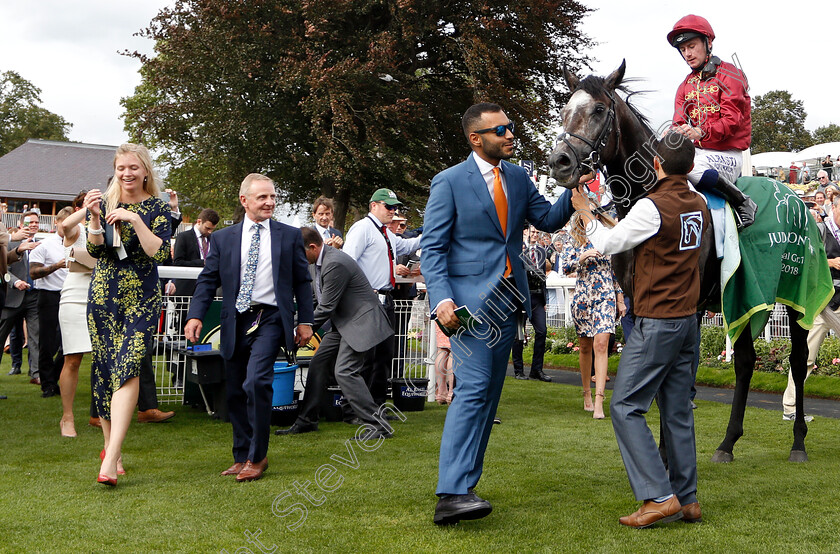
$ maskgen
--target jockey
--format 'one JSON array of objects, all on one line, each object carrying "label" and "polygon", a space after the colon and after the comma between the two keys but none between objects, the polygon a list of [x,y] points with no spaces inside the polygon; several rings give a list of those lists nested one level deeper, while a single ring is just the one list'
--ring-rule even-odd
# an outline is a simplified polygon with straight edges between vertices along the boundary
[{"label": "jockey", "polygon": [[[723,195],[733,208],[739,230],[753,223],[757,208],[753,201],[732,184],[741,176],[743,152],[749,148],[751,140],[751,106],[745,74],[734,65],[723,61],[711,53],[715,33],[706,18],[694,15],[687,15],[679,20],[667,36],[668,43],[678,50],[692,71],[677,88],[673,129],[691,139],[696,147],[695,166],[687,178],[699,189],[711,189]],[[708,168],[717,172],[700,179]]]}]

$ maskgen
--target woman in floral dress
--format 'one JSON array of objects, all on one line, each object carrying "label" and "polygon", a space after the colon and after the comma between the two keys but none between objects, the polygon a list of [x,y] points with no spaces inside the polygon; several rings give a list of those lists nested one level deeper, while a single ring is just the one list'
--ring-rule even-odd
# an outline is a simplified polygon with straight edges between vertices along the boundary
[{"label": "woman in floral dress", "polygon": [[[88,214],[88,252],[98,260],[92,274],[88,303],[88,323],[92,344],[92,364],[94,401],[102,424],[104,447],[98,482],[108,485],[116,485],[118,473],[123,473],[120,463],[122,447],[138,397],[140,365],[151,343],[161,307],[157,265],[167,259],[170,247],[169,206],[159,198],[159,190],[148,150],[141,145],[123,144],[115,153],[114,176],[104,195],[97,189],[91,190],[84,199]],[[105,243],[104,223],[114,226],[114,234],[119,235],[122,245],[116,248]]]},{"label": "woman in floral dress", "polygon": [[[622,291],[613,272],[609,258],[600,254],[592,245],[586,235],[583,218],[577,217],[571,225],[571,238],[564,247],[562,257],[562,269],[566,274],[577,273],[577,278],[571,305],[571,315],[580,341],[579,358],[585,411],[593,411],[593,419],[604,419],[603,405],[608,365],[608,350],[610,334],[614,332],[617,308],[620,316],[624,314],[625,308]],[[594,358],[596,393],[594,406],[591,395],[590,380],[593,351]]]}]

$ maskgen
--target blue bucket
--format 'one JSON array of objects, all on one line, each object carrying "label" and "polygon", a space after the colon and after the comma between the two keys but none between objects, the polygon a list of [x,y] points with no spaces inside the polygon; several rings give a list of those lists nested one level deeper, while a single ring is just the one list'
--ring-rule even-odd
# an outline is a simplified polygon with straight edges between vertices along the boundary
[{"label": "blue bucket", "polygon": [[294,400],[294,377],[299,365],[289,365],[285,362],[274,362],[274,369],[273,394],[272,406],[283,406],[292,404]]}]

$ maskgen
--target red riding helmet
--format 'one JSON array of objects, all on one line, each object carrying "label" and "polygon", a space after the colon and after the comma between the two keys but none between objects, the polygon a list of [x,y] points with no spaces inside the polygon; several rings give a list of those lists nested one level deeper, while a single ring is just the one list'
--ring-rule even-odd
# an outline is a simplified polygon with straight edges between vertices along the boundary
[{"label": "red riding helmet", "polygon": [[672,30],[667,36],[667,40],[673,47],[678,48],[681,44],[698,36],[703,36],[707,38],[707,44],[715,39],[714,31],[708,21],[702,17],[691,14],[680,19],[674,26]]}]

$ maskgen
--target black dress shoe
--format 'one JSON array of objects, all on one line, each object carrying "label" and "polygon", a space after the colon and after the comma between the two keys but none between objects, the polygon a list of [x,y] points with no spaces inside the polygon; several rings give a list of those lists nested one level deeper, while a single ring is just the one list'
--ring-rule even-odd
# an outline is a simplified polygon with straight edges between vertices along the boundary
[{"label": "black dress shoe", "polygon": [[502,422],[500,418],[496,417],[495,417],[493,422],[494,426],[496,424],[501,424]]},{"label": "black dress shoe", "polygon": [[541,372],[532,372],[529,374],[529,378],[534,380],[538,380],[546,382],[551,382],[552,378],[546,375],[544,372],[540,371]]},{"label": "black dress shoe", "polygon": [[480,498],[474,492],[462,495],[447,495],[441,496],[435,508],[434,523],[438,525],[449,525],[457,523],[462,520],[471,520],[483,518],[490,514],[492,510],[491,504],[487,501]]},{"label": "black dress shoe", "polygon": [[21,373],[21,371],[20,367],[12,367],[8,375],[17,375]]},{"label": "black dress shoe", "polygon": [[354,417],[354,418],[345,421],[345,423],[356,426],[365,424],[365,422],[359,418],[358,417]]},{"label": "black dress shoe", "polygon": [[47,398],[60,395],[60,389],[57,387],[51,387],[44,390],[42,392],[42,398]]},{"label": "black dress shoe", "polygon": [[525,376],[524,372],[518,371],[517,370],[514,374],[515,379],[521,380],[525,380],[529,379]]},{"label": "black dress shoe", "polygon": [[318,431],[318,424],[304,424],[294,423],[290,428],[286,429],[279,429],[275,431],[275,435],[282,435],[299,434]]}]

